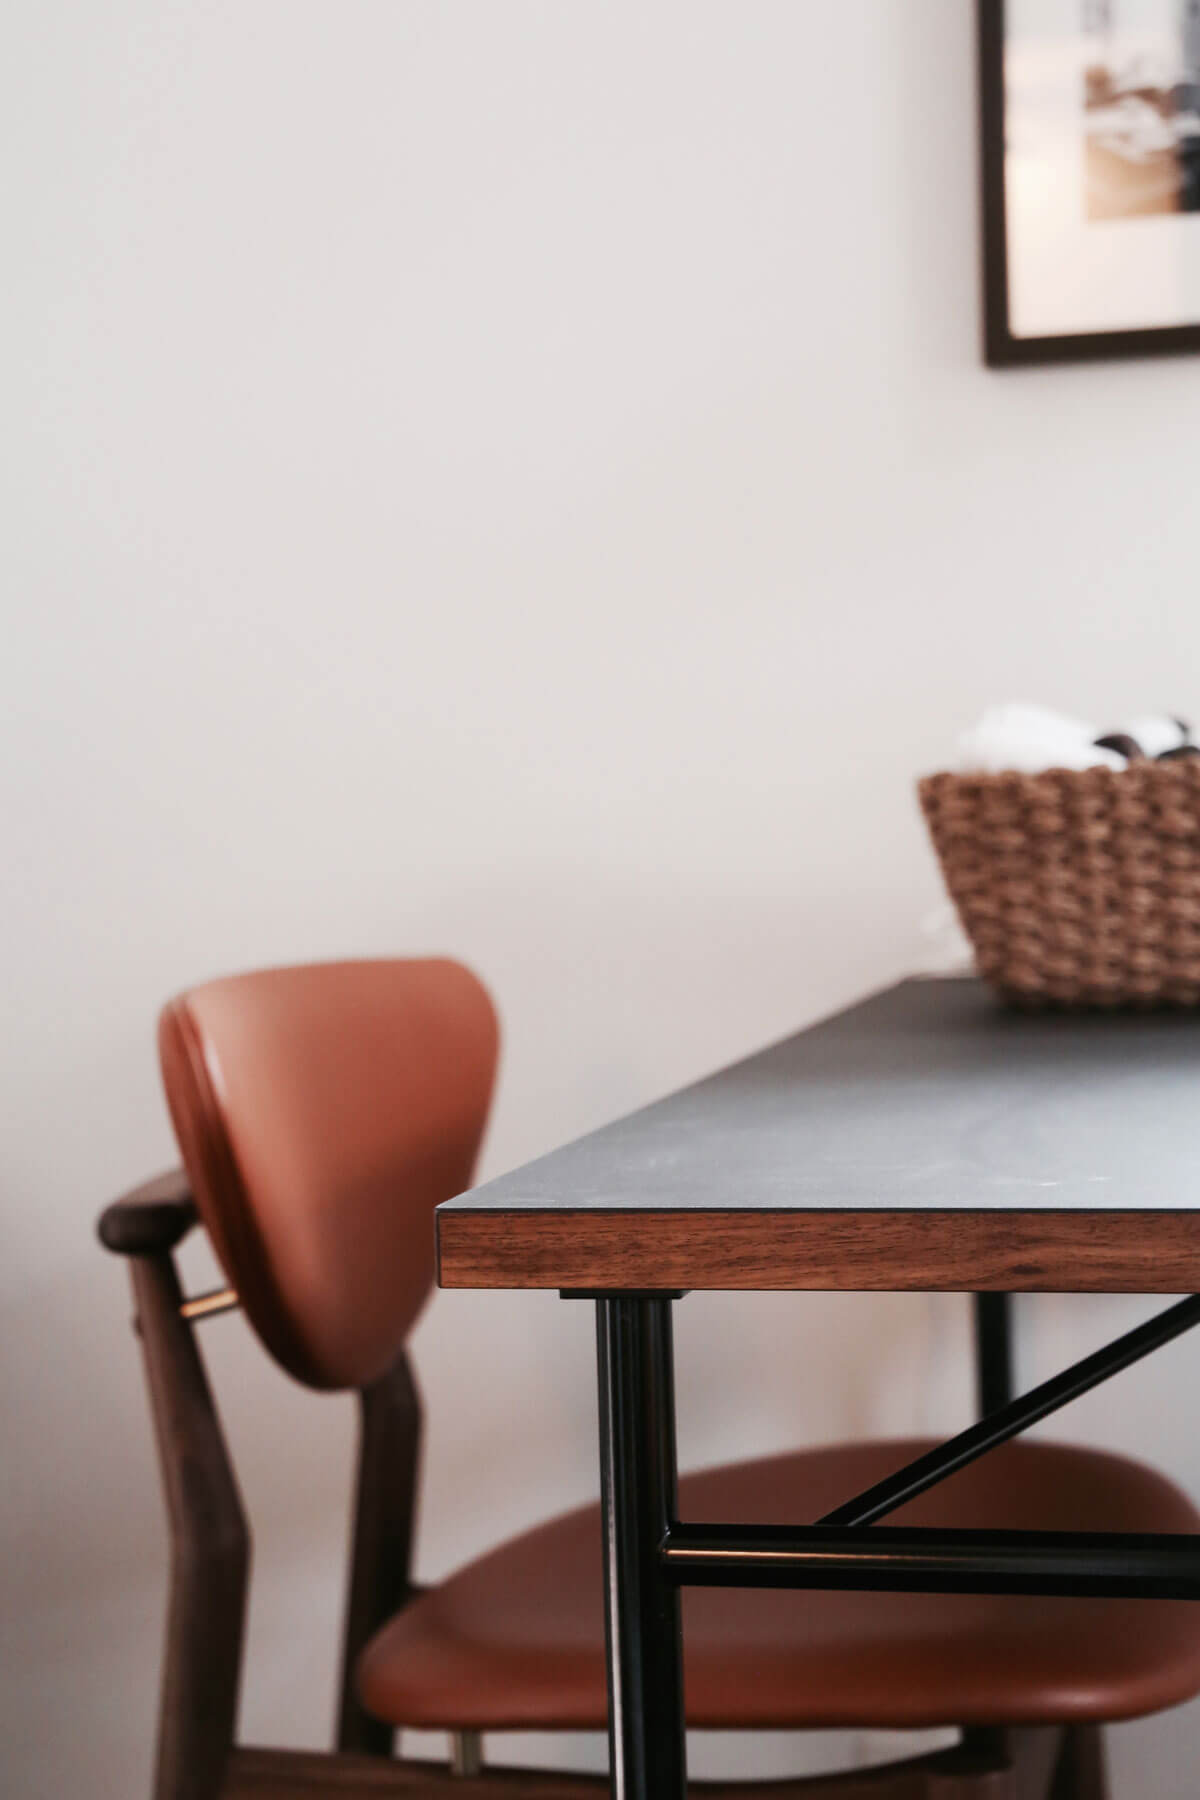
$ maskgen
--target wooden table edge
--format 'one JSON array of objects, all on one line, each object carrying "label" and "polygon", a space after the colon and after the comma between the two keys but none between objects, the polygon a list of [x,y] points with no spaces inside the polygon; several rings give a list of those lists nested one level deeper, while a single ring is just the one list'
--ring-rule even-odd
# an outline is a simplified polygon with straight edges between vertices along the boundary
[{"label": "wooden table edge", "polygon": [[1177,1293],[1200,1291],[1200,1210],[938,1209],[788,1209],[472,1208],[459,1200],[436,1214],[438,1282],[444,1288],[577,1289],[612,1291],[692,1289],[745,1290],[1118,1292]]}]

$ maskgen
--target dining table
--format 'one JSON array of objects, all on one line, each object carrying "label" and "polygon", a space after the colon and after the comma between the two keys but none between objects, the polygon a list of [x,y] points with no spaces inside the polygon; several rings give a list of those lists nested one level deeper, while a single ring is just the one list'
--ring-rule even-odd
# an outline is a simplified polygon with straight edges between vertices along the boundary
[{"label": "dining table", "polygon": [[[1200,1322],[1200,1014],[1184,1010],[1034,1011],[1003,1003],[973,976],[908,978],[712,1075],[443,1204],[437,1211],[437,1277],[444,1288],[553,1290],[595,1303],[612,1793],[620,1800],[681,1800],[687,1788],[679,1592],[685,1584],[1200,1598],[1200,1539],[1185,1535],[890,1527],[882,1520],[911,1498]],[[975,1295],[982,1356],[980,1419],[817,1522],[680,1519],[677,1515],[672,1306],[694,1290],[956,1291]],[[1022,1394],[1013,1392],[1006,1296],[1021,1291],[1183,1295],[1120,1337]]]}]

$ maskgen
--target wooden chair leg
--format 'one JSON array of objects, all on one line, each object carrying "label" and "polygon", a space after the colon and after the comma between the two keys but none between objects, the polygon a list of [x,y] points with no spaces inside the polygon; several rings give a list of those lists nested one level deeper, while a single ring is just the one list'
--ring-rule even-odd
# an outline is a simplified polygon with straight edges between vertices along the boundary
[{"label": "wooden chair leg", "polygon": [[1062,1751],[1056,1769],[1049,1800],[1110,1800],[1102,1731],[1097,1725],[1071,1727],[1065,1731]]},{"label": "wooden chair leg", "polygon": [[1050,1800],[1050,1785],[1060,1757],[1062,1733],[1056,1726],[1018,1729],[976,1729],[965,1731],[959,1745],[930,1759],[926,1786],[916,1790],[922,1800]]},{"label": "wooden chair leg", "polygon": [[369,1637],[411,1599],[410,1566],[416,1507],[422,1408],[408,1357],[402,1352],[390,1371],[360,1393],[360,1442],[356,1502],[341,1670],[341,1692],[337,1744],[339,1749],[391,1756],[396,1735],[393,1728],[373,1719],[359,1702],[354,1678],[357,1660]]},{"label": "wooden chair leg", "polygon": [[249,1534],[208,1382],[189,1323],[181,1315],[182,1293],[170,1255],[134,1255],[131,1273],[170,1527],[171,1579],[154,1794],[156,1800],[217,1800],[233,1745],[238,1696],[249,1559]]}]

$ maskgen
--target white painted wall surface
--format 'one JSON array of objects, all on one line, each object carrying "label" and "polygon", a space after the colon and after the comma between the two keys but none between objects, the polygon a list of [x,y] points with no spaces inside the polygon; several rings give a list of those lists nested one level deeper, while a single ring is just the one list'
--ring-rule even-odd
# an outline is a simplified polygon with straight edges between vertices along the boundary
[{"label": "white painted wall surface", "polygon": [[[972,32],[967,0],[378,3],[42,4],[9,15],[0,78],[3,293],[3,989],[0,1101],[4,1793],[12,1800],[147,1793],[166,1546],[123,1275],[91,1236],[99,1204],[173,1156],[151,1049],[157,1005],[187,981],[272,960],[450,950],[487,975],[506,1019],[505,1067],[484,1169],[496,1173],[909,969],[940,888],[911,790],[984,703],[1026,696],[1103,717],[1199,701],[1195,472],[1200,366],[1190,361],[992,375],[979,366]],[[955,1299],[707,1296],[680,1308],[682,1444],[687,1462],[867,1431],[952,1426],[967,1415],[965,1309]],[[439,1296],[415,1338],[430,1417],[420,1572],[433,1577],[501,1533],[595,1490],[590,1317],[553,1297]],[[258,1536],[245,1727],[253,1740],[321,1744],[329,1729],[352,1411],[288,1385],[230,1318],[204,1330]],[[1200,1347],[1183,1341],[1064,1417],[1061,1429],[1150,1455],[1200,1492],[1200,1452],[1191,1411]],[[1147,1312],[1150,1302],[1078,1298],[1023,1307],[1024,1371],[1044,1372]],[[1189,1790],[1200,1712],[1114,1732],[1118,1793],[1172,1797]],[[759,1745],[757,1766],[782,1770],[847,1746]],[[731,1766],[729,1745],[699,1745],[696,1767]]]}]

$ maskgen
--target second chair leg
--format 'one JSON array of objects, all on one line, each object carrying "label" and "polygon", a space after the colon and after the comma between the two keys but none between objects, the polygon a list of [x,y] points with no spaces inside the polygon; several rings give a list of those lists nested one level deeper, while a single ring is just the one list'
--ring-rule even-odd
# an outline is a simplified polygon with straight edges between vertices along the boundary
[{"label": "second chair leg", "polygon": [[1098,1725],[1070,1727],[1064,1734],[1064,1742],[1050,1794],[1050,1800],[1110,1800],[1102,1731]]},{"label": "second chair leg", "polygon": [[483,1744],[482,1735],[479,1731],[465,1729],[450,1733],[450,1766],[452,1774],[457,1777],[474,1778],[481,1773],[483,1766]]}]

